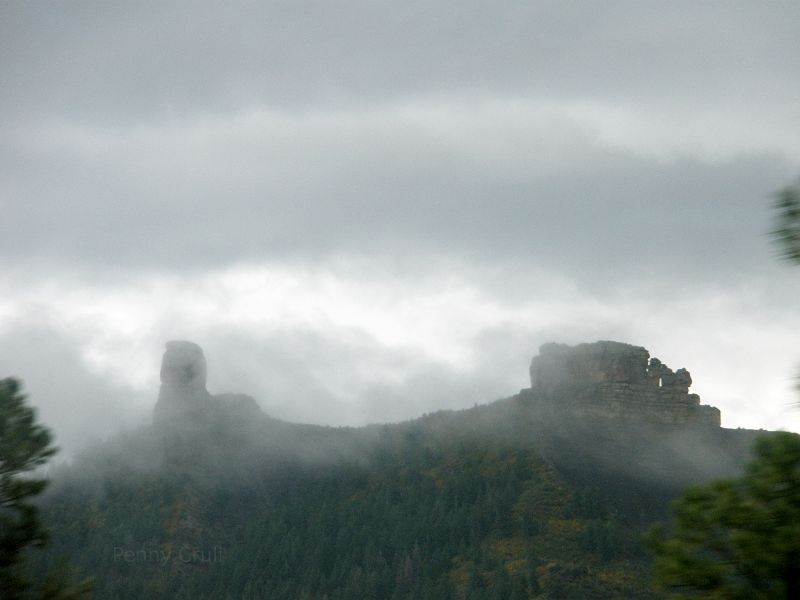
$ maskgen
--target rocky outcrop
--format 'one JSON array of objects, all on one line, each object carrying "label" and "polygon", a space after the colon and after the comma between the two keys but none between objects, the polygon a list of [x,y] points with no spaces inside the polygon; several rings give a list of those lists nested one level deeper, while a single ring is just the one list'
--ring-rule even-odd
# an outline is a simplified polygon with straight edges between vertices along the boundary
[{"label": "rocky outcrop", "polygon": [[197,344],[187,341],[171,341],[167,343],[160,370],[161,384],[158,400],[154,409],[154,425],[161,427],[172,427],[181,424],[196,424],[208,413],[212,400],[211,394],[206,389],[207,366],[203,351]]},{"label": "rocky outcrop", "polygon": [[581,344],[573,347],[565,344],[550,343],[541,345],[538,356],[533,358],[530,369],[532,388],[551,389],[574,382],[597,383],[617,382],[622,383],[642,383],[648,379],[648,365],[649,353],[645,348],[617,342],[601,341],[590,344]]},{"label": "rocky outcrop", "polygon": [[675,425],[720,426],[720,412],[716,408],[700,404],[699,396],[688,392],[692,382],[690,373],[684,368],[673,371],[657,358],[651,358],[646,348],[613,341],[600,341],[595,343],[573,346],[551,343],[541,346],[539,355],[533,358],[530,369],[531,393],[544,404],[552,408],[557,404],[573,415],[593,418],[635,420]]},{"label": "rocky outcrop", "polygon": [[194,430],[212,425],[220,420],[234,418],[248,418],[263,414],[253,398],[243,394],[228,394],[212,395],[206,390],[207,366],[202,347],[190,341],[169,341],[163,356],[160,373],[161,383],[158,400],[154,409],[153,418],[154,424],[158,429],[174,432],[184,430]]},{"label": "rocky outcrop", "polygon": [[[720,411],[714,407],[701,405],[699,396],[688,392],[692,382],[691,374],[684,368],[674,371],[642,347],[613,341],[600,341],[595,343],[572,346],[552,343],[544,344],[530,365],[531,389],[522,391],[522,397],[531,400],[541,415],[662,424],[683,426],[690,425],[720,428]],[[211,428],[240,423],[252,423],[264,416],[253,397],[242,394],[211,395],[206,389],[207,367],[203,351],[197,344],[187,341],[172,341],[167,343],[161,366],[161,386],[153,417],[155,426],[170,433],[207,431]]]}]

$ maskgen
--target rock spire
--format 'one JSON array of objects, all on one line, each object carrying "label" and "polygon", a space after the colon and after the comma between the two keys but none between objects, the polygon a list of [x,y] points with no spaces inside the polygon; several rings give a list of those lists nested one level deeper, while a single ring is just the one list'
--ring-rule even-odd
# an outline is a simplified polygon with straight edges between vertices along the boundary
[{"label": "rock spire", "polygon": [[202,348],[192,341],[171,341],[167,343],[160,370],[161,384],[158,399],[154,409],[153,418],[155,426],[162,429],[175,430],[197,429],[208,425],[213,421],[233,416],[245,417],[263,414],[252,397],[242,394],[229,394],[211,395],[206,388],[207,374],[207,364]]}]

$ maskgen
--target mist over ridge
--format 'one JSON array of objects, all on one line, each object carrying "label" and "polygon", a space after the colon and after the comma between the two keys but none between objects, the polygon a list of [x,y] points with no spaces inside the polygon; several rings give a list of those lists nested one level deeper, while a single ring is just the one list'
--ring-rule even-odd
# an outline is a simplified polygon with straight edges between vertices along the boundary
[{"label": "mist over ridge", "polygon": [[799,3],[607,2],[439,0],[435,3],[295,0],[49,3],[0,1],[0,376],[19,380],[38,421],[51,430],[58,452],[44,470],[51,483],[36,505],[53,536],[45,549],[31,551],[31,575],[54,571],[61,556],[97,582],[93,600],[585,600],[662,600],[650,584],[653,560],[642,539],[686,487],[741,475],[756,438],[793,440],[800,427],[797,392],[800,277],[777,258],[796,240],[776,214],[800,171]]},{"label": "mist over ridge", "polygon": [[148,421],[163,340],[193,337],[217,360],[211,389],[245,388],[281,419],[337,425],[403,420],[440,408],[463,409],[525,386],[524,367],[531,349],[546,341],[631,340],[656,349],[669,363],[684,360],[703,376],[694,385],[703,398],[721,409],[726,426],[800,430],[800,418],[793,409],[794,332],[800,329],[796,299],[800,282],[777,263],[768,239],[770,194],[797,176],[800,158],[797,136],[798,61],[793,25],[800,16],[794,4],[705,6],[680,1],[656,9],[627,0],[589,8],[547,3],[440,2],[434,7],[353,1],[335,9],[308,2],[235,3],[229,11],[207,2],[158,6],[40,6],[14,0],[0,4],[0,70],[3,76],[0,200],[7,218],[0,225],[0,362],[22,381],[66,451],[77,452],[85,440]]},{"label": "mist over ridge", "polygon": [[[758,431],[720,428],[718,411],[688,391],[693,379],[685,369],[672,370],[642,347],[608,340],[571,346],[548,342],[530,364],[531,386],[510,397],[460,410],[441,410],[399,423],[346,428],[292,423],[268,416],[252,397],[237,393],[210,394],[205,385],[210,371],[201,346],[189,341],[167,342],[160,371],[161,385],[151,424],[112,437],[53,472],[53,484],[41,506],[55,527],[52,547],[35,563],[42,568],[67,551],[82,570],[99,575],[98,598],[214,598],[220,589],[266,595],[357,598],[370,591],[389,598],[395,589],[413,589],[419,598],[461,597],[474,584],[502,595],[512,588],[543,591],[553,598],[613,593],[644,600],[657,598],[645,583],[650,559],[640,544],[643,530],[666,516],[669,503],[684,485],[740,474]],[[167,582],[169,592],[152,582]],[[356,573],[372,573],[366,582]],[[517,573],[512,565],[527,565]]]}]

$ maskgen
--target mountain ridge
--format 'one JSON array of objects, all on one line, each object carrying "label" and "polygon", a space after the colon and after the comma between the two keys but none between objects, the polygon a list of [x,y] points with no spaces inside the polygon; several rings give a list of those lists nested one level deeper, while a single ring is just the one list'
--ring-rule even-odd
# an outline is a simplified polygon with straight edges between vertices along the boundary
[{"label": "mountain ridge", "polygon": [[[684,485],[739,473],[757,431],[723,429],[715,418],[695,418],[699,400],[688,393],[690,375],[658,366],[641,347],[612,341],[576,346],[546,345],[532,364],[532,386],[506,398],[460,411],[440,411],[401,423],[342,428],[287,423],[264,414],[253,399],[241,394],[210,395],[205,387],[206,364],[200,347],[190,342],[170,342],[165,353],[152,426],[104,444],[56,480],[42,507],[54,526],[53,545],[41,559],[44,566],[65,552],[86,572],[98,577],[97,598],[191,598],[438,599],[658,598],[648,583],[649,558],[640,540],[649,525],[666,517],[669,503]],[[682,412],[680,418],[663,418],[663,410],[652,410],[653,397]],[[628,390],[628,396],[608,400],[608,390]],[[649,401],[635,401],[641,391]]]}]

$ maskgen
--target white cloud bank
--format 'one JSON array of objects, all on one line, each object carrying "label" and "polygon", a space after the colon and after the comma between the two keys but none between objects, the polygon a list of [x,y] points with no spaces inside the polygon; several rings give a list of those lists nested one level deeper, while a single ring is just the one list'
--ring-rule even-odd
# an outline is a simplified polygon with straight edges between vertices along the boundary
[{"label": "white cloud bank", "polygon": [[[800,413],[789,406],[795,399],[791,378],[800,359],[793,346],[800,321],[798,314],[769,314],[769,301],[743,286],[740,293],[684,290],[656,301],[633,288],[608,297],[587,294],[556,277],[541,276],[537,281],[520,284],[527,292],[514,298],[487,296],[478,275],[467,268],[431,269],[428,278],[391,273],[378,276],[363,264],[321,269],[249,264],[187,276],[166,275],[140,277],[124,285],[72,285],[66,280],[35,284],[25,291],[4,288],[5,305],[37,307],[24,313],[6,310],[0,324],[9,345],[15,335],[23,351],[5,352],[4,365],[34,383],[35,401],[69,443],[77,446],[87,424],[59,413],[66,397],[72,399],[71,413],[108,428],[115,410],[128,425],[147,420],[158,389],[158,363],[166,339],[192,339],[205,347],[209,362],[210,390],[251,392],[271,415],[295,421],[354,425],[412,418],[433,410],[466,407],[509,395],[528,385],[527,365],[541,343],[554,340],[575,343],[605,338],[641,344],[674,368],[689,367],[703,401],[721,408],[725,427],[800,429]],[[75,358],[65,362],[47,348],[55,343],[73,349]],[[104,407],[97,402],[97,381],[117,394]],[[507,272],[509,285],[516,285],[518,273]],[[37,383],[42,377],[50,383],[43,388]]]}]

